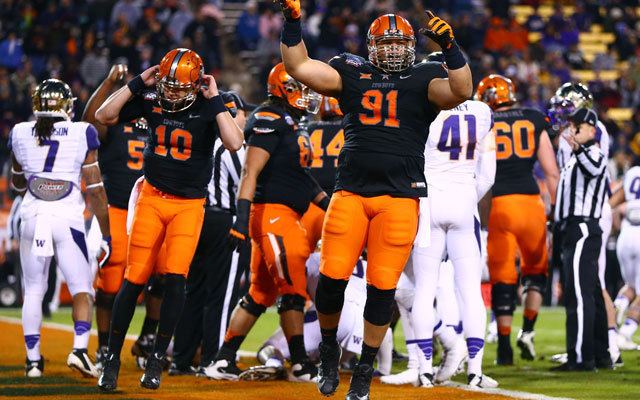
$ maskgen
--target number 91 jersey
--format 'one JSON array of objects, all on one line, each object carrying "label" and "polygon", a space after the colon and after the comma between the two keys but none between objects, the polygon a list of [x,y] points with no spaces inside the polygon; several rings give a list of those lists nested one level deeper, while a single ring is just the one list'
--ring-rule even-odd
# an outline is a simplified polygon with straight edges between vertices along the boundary
[{"label": "number 91 jersey", "polygon": [[426,197],[427,189],[424,174],[424,148],[430,123],[434,120],[439,110],[428,101],[428,86],[433,79],[447,77],[447,73],[441,63],[424,62],[416,64],[398,73],[385,73],[363,58],[346,53],[332,59],[329,63],[340,75],[342,80],[342,92],[337,96],[341,109],[345,115],[343,121],[345,142],[338,159],[338,169],[336,179],[336,190],[346,190],[367,197],[386,195],[397,197]]},{"label": "number 91 jersey", "polygon": [[453,109],[441,111],[431,125],[429,129],[429,135],[425,150],[425,173],[429,185],[441,186],[450,183],[468,183],[475,186],[475,177],[478,146],[489,133],[493,123],[492,112],[488,105],[480,101],[468,100]]}]

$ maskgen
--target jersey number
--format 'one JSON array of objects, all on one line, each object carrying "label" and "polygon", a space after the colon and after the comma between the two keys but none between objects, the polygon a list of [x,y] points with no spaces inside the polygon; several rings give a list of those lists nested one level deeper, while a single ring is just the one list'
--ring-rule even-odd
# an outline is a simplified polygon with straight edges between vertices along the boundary
[{"label": "jersey number", "polygon": [[630,193],[631,193],[635,195],[635,199],[640,199],[640,177],[635,177],[631,182],[629,189]]},{"label": "jersey number", "polygon": [[56,156],[58,151],[59,145],[59,141],[55,140],[43,140],[42,143],[44,145],[49,146],[49,148],[45,162],[43,172],[50,172],[52,171]]},{"label": "jersey number", "polygon": [[324,164],[323,156],[336,157],[334,161],[334,167],[337,167],[337,158],[344,144],[344,133],[343,129],[340,129],[326,146],[325,148],[322,147],[322,143],[324,131],[323,129],[316,129],[311,134],[310,138],[313,150],[313,160],[311,168],[323,168]]},{"label": "jersey number", "polygon": [[132,170],[141,170],[143,166],[143,150],[145,146],[145,142],[140,140],[128,140],[128,147],[129,159],[127,163],[128,168]]},{"label": "jersey number", "polygon": [[[531,158],[535,151],[535,140],[534,136],[535,128],[533,122],[526,120],[518,120],[510,125],[503,121],[495,122],[494,127],[496,135],[496,156],[497,160],[502,160],[510,158],[514,154],[520,158]],[[508,134],[512,133],[511,138]]]},{"label": "jersey number", "polygon": [[466,146],[465,156],[466,160],[470,160],[474,159],[474,155],[476,144],[476,119],[474,115],[464,115],[464,119],[467,124],[468,129],[467,130],[468,134],[467,143],[461,146],[460,115],[452,115],[444,120],[441,134],[437,147],[440,152],[449,152],[450,156],[450,160],[460,160],[460,154]]},{"label": "jersey number", "polygon": [[176,128],[170,131],[170,136],[169,141],[170,151],[166,146],[166,125],[159,125],[155,131],[157,142],[155,149],[155,154],[166,157],[169,152],[173,159],[181,161],[185,161],[189,159],[191,155],[192,136],[190,132],[182,129]]},{"label": "jersey number", "polygon": [[397,118],[397,104],[398,90],[392,90],[386,93],[386,96],[379,90],[372,89],[365,92],[362,99],[361,104],[363,108],[369,111],[369,113],[363,113],[359,114],[359,120],[364,125],[379,125],[383,120],[383,100],[386,99],[387,104],[386,111],[386,115],[384,115],[384,126],[387,127],[399,128],[399,122]]}]

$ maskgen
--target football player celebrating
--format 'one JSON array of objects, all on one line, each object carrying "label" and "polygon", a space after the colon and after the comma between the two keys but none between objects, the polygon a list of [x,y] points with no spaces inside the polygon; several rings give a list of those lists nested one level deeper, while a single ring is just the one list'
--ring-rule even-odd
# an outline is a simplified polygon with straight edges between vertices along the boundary
[{"label": "football player celebrating", "polygon": [[345,143],[339,156],[335,190],[323,226],[321,260],[321,273],[316,296],[316,303],[322,334],[318,388],[323,395],[333,395],[339,384],[338,366],[340,357],[340,347],[336,340],[336,333],[344,298],[344,291],[355,264],[366,244],[368,253],[367,298],[364,314],[365,323],[362,353],[351,380],[347,399],[368,399],[373,370],[372,364],[390,323],[396,285],[410,253],[418,227],[419,198],[427,195],[423,153],[429,125],[440,110],[454,107],[470,97],[472,93],[471,72],[448,24],[428,11],[427,26],[420,31],[442,47],[449,70],[438,63],[415,63],[415,34],[409,22],[401,16],[389,14],[374,19],[368,31],[368,60],[346,53],[332,59],[329,64],[309,58],[301,33],[301,13],[299,0],[280,0],[285,19],[281,37],[281,51],[287,72],[294,78],[321,94],[338,98],[344,115]]},{"label": "football player celebrating", "polygon": [[305,263],[311,252],[306,232],[299,221],[312,202],[325,211],[330,200],[307,171],[312,161],[311,146],[307,132],[297,126],[304,112],[317,113],[321,98],[288,75],[281,62],[270,70],[268,81],[269,99],[252,113],[247,122],[245,132],[249,139],[238,192],[237,217],[230,232],[230,238],[236,247],[250,236],[252,245],[250,288],[233,312],[223,343],[216,357],[216,362],[204,369],[206,375],[214,379],[237,380],[241,372],[235,363],[237,350],[259,317],[278,300],[277,306],[281,325],[289,346],[292,366],[289,376],[290,381],[315,382],[317,374],[316,366],[308,360],[304,344],[303,327],[304,307],[307,299]]},{"label": "football player celebrating", "polygon": [[97,377],[98,371],[86,354],[91,326],[93,295],[92,276],[86,239],[84,215],[85,203],[80,187],[80,177],[84,179],[88,196],[103,235],[101,267],[108,261],[111,241],[106,196],[97,160],[98,134],[94,126],[85,122],[71,122],[74,98],[68,84],[56,79],[48,79],[38,85],[32,97],[35,121],[20,123],[13,127],[9,141],[12,163],[12,188],[25,195],[21,203],[20,253],[24,299],[22,310],[22,322],[27,353],[25,373],[27,377],[41,377],[44,369],[44,361],[40,353],[40,329],[42,321],[42,300],[47,288],[49,265],[54,254],[73,297],[74,338],[72,351],[67,358],[67,365],[87,376]]},{"label": "football player celebrating", "polygon": [[550,194],[551,199],[555,199],[559,173],[548,131],[550,127],[548,118],[537,110],[513,107],[516,102],[515,87],[510,79],[499,75],[489,75],[480,81],[475,98],[488,104],[494,111],[494,131],[496,135],[496,149],[497,167],[489,220],[487,249],[490,278],[492,285],[492,308],[497,320],[498,332],[497,365],[513,365],[513,352],[510,342],[511,321],[516,302],[518,282],[518,273],[515,266],[516,250],[520,248],[521,260],[520,271],[523,289],[524,317],[522,330],[518,335],[518,345],[523,359],[531,360],[535,358],[533,339],[535,335],[534,326],[546,286],[548,264],[546,234],[546,215],[539,189],[532,172],[535,162],[539,161],[545,176],[545,184]]},{"label": "football player celebrating", "polygon": [[206,187],[212,175],[212,155],[215,139],[219,134],[226,148],[235,151],[243,145],[243,134],[226,108],[212,76],[203,74],[203,62],[193,50],[178,48],[167,53],[158,66],[151,67],[112,94],[96,112],[96,118],[100,123],[108,126],[141,117],[147,120],[152,133],[143,153],[145,179],[135,209],[129,243],[125,280],[115,299],[109,337],[109,352],[97,386],[106,391],[115,391],[120,363],[120,353],[135,307],[137,299],[156,266],[157,255],[163,243],[166,243],[166,266],[156,271],[166,281],[158,331],[152,355],[148,358],[141,384],[144,388],[155,389],[159,387],[167,349],[184,302],[185,279],[198,242],[203,221]]}]

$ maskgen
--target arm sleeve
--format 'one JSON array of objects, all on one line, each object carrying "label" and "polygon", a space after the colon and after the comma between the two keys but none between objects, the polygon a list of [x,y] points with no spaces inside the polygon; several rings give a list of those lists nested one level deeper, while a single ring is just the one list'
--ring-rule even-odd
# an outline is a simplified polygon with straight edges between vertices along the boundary
[{"label": "arm sleeve", "polygon": [[143,110],[143,97],[139,95],[134,95],[134,97],[124,105],[120,111],[119,116],[119,122],[127,122],[142,116]]},{"label": "arm sleeve", "polygon": [[246,130],[250,130],[250,134],[247,145],[259,147],[267,151],[269,154],[273,154],[280,140],[278,131],[279,127],[276,121],[261,120],[257,119],[254,123],[248,126]]},{"label": "arm sleeve", "polygon": [[100,147],[100,143],[97,129],[91,124],[87,124],[86,132],[87,146],[87,147],[89,151],[98,149]]},{"label": "arm sleeve", "polygon": [[478,201],[490,190],[494,183],[496,171],[496,154],[495,135],[493,132],[489,132],[482,140],[479,144],[478,153],[478,160],[476,164],[476,169],[475,173],[476,177],[476,188],[478,199]]},{"label": "arm sleeve", "polygon": [[606,167],[606,160],[603,153],[598,147],[594,146],[585,149],[581,144],[575,152],[576,156],[577,164],[582,171],[587,175],[592,177],[597,176],[603,173]]},{"label": "arm sleeve", "polygon": [[235,118],[237,114],[237,109],[238,111],[239,107],[235,100],[234,96],[231,93],[227,92],[220,92],[220,94],[227,109],[233,118]]}]

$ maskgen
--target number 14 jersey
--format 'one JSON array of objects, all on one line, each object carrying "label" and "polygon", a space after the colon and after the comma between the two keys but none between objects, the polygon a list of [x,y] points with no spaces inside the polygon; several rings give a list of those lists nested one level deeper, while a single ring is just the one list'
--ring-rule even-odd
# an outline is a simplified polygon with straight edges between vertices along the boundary
[{"label": "number 14 jersey", "polygon": [[423,197],[428,194],[424,174],[424,148],[430,123],[434,120],[439,110],[428,101],[428,87],[433,78],[447,78],[447,72],[440,63],[422,62],[397,73],[385,73],[361,57],[346,53],[332,59],[329,63],[340,74],[342,81],[342,91],[338,96],[340,107],[344,114],[344,146],[338,158],[338,166],[335,190],[346,190],[367,197],[386,195],[397,197]]}]

